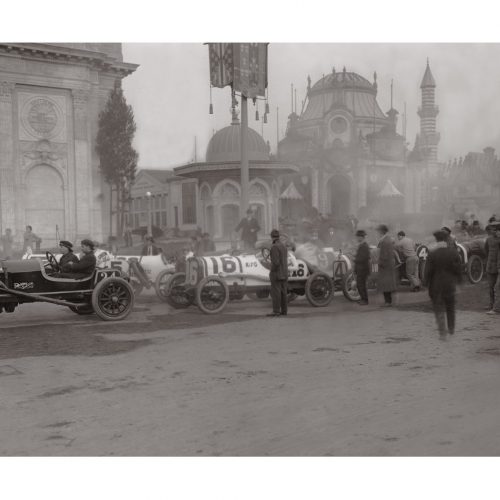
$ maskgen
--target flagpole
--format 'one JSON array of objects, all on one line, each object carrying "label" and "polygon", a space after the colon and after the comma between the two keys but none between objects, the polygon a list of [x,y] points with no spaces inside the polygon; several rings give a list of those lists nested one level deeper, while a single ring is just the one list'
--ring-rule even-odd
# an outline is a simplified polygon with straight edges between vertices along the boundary
[{"label": "flagpole", "polygon": [[248,107],[247,98],[242,92],[241,97],[241,123],[240,127],[241,165],[241,195],[240,214],[242,218],[246,216],[246,211],[249,207],[249,172],[248,149],[247,145],[248,133],[247,134],[248,126]]}]

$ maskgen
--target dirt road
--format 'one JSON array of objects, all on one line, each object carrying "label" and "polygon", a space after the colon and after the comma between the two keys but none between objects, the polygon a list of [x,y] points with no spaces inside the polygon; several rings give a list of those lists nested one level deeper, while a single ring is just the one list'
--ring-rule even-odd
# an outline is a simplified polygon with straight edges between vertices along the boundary
[{"label": "dirt road", "polygon": [[0,454],[40,456],[91,455],[203,456],[490,455],[500,455],[500,356],[500,318],[487,316],[483,312],[466,310],[480,289],[483,294],[483,285],[463,289],[456,335],[446,342],[439,341],[424,294],[401,294],[399,306],[388,310],[374,305],[362,308],[339,297],[327,309],[314,309],[301,299],[292,306],[288,318],[266,318],[268,303],[248,302],[230,303],[225,314],[209,318],[194,309],[171,312],[163,305],[142,300],[129,320],[114,326],[91,317],[75,317],[65,310],[44,306],[18,318],[9,317],[0,329]]}]

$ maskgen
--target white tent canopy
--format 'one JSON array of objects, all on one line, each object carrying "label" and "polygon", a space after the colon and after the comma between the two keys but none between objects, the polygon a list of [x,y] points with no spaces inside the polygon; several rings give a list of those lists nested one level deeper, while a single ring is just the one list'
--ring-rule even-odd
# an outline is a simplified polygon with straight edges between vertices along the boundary
[{"label": "white tent canopy", "polygon": [[395,186],[389,178],[386,183],[378,195],[380,197],[385,198],[404,197],[404,196]]},{"label": "white tent canopy", "polygon": [[280,198],[280,199],[291,200],[299,200],[303,199],[302,195],[300,194],[292,181],[285,190],[281,193]]}]

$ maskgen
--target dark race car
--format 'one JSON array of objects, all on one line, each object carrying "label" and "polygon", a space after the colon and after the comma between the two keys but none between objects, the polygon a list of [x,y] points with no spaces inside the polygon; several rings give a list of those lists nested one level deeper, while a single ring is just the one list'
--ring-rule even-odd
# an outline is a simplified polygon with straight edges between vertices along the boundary
[{"label": "dark race car", "polygon": [[46,302],[66,306],[75,313],[83,315],[95,313],[103,320],[111,321],[124,319],[132,310],[134,303],[134,295],[132,287],[119,269],[95,269],[90,276],[79,279],[62,278],[54,276],[58,269],[57,261],[51,253],[47,252],[47,261],[45,265],[40,259],[18,260],[6,260],[0,261],[0,312],[13,312],[19,304],[33,302]]}]

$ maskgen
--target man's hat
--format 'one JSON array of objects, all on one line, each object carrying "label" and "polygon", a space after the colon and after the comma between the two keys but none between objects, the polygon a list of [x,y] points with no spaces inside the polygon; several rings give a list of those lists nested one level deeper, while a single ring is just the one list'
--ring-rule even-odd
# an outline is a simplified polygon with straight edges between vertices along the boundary
[{"label": "man's hat", "polygon": [[270,234],[271,238],[276,239],[280,237],[280,234],[278,230],[277,229],[273,229]]},{"label": "man's hat", "polygon": [[71,251],[73,250],[73,244],[70,242],[65,240],[61,240],[59,244],[59,246],[63,246],[67,248]]},{"label": "man's hat", "polygon": [[89,239],[84,239],[81,241],[81,245],[84,245],[89,247],[93,250],[94,250],[95,246],[93,241]]},{"label": "man's hat", "polygon": [[366,231],[362,230],[357,230],[355,234],[356,237],[366,237],[367,234]]},{"label": "man's hat", "polygon": [[440,231],[444,231],[448,233],[449,234],[451,234],[452,231],[451,230],[448,226],[443,226],[440,230]]},{"label": "man's hat", "polygon": [[381,224],[377,226],[376,230],[380,232],[383,232],[384,234],[388,232],[388,228],[387,225],[383,224]]}]

